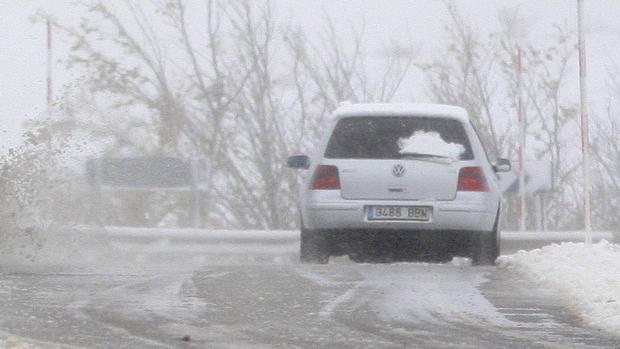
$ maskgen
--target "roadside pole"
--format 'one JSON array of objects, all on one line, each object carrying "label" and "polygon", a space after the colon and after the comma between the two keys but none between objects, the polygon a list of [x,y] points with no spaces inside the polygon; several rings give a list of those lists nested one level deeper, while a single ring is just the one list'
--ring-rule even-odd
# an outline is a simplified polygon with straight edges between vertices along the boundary
[{"label": "roadside pole", "polygon": [[52,49],[52,26],[51,19],[47,18],[46,22],[47,34],[47,77],[46,81],[47,91],[47,107],[49,113],[52,103],[53,99],[52,82],[52,72],[53,74],[52,67],[53,62]]},{"label": "roadside pole", "polygon": [[589,246],[592,242],[591,213],[590,191],[591,189],[590,182],[590,165],[589,142],[589,131],[587,101],[587,81],[585,37],[584,32],[584,13],[583,15],[584,0],[577,0],[578,6],[578,38],[579,60],[579,76],[580,96],[581,118],[581,133],[583,164],[583,179],[584,201],[584,215],[585,243]]},{"label": "roadside pole", "polygon": [[[53,94],[52,76],[53,72],[53,65],[52,42],[52,23],[49,17],[46,20],[47,44],[47,66],[46,89],[47,89],[46,96],[46,116],[48,120],[51,119],[52,114]],[[47,141],[48,152],[52,150],[52,137],[50,132]]]},{"label": "roadside pole", "polygon": [[526,208],[525,173],[525,161],[524,156],[526,136],[526,128],[525,126],[526,122],[523,110],[522,81],[522,72],[521,49],[519,46],[517,49],[517,72],[518,106],[519,137],[519,147],[518,149],[519,165],[519,232],[526,232],[526,216],[527,212]]}]

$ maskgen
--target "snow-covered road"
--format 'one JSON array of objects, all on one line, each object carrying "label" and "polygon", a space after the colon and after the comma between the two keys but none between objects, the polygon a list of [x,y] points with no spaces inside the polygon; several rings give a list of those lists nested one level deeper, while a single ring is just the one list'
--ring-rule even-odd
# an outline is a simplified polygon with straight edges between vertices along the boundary
[{"label": "snow-covered road", "polygon": [[325,266],[309,266],[285,262],[269,264],[233,265],[144,265],[136,267],[90,269],[42,270],[33,273],[16,270],[4,270],[0,275],[0,344],[5,343],[9,333],[19,337],[19,343],[35,343],[33,347],[146,348],[396,348],[618,348],[618,340],[600,331],[587,328],[551,289],[543,289],[513,269],[471,267],[458,263],[441,265],[425,264],[352,264],[343,258]]}]

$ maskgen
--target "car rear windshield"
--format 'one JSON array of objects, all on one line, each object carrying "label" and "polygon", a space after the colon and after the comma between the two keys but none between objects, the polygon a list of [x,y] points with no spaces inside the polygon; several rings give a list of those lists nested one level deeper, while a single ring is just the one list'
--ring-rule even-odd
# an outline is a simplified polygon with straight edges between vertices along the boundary
[{"label": "car rear windshield", "polygon": [[433,117],[351,117],[341,119],[337,124],[329,141],[325,154],[325,158],[344,159],[398,159],[408,156],[401,153],[399,144],[401,139],[409,138],[418,131],[427,132],[436,132],[447,143],[455,143],[463,146],[464,150],[460,156],[459,160],[472,160],[473,156],[470,144],[462,124],[459,120]]}]

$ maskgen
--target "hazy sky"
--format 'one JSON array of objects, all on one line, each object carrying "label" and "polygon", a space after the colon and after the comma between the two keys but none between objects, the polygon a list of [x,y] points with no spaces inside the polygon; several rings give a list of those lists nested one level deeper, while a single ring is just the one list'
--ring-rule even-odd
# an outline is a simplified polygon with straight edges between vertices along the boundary
[{"label": "hazy sky", "polygon": [[[70,0],[0,0],[0,116],[2,120],[0,131],[2,135],[1,148],[18,143],[22,122],[27,119],[41,117],[45,110],[45,80],[46,68],[45,29],[43,24],[30,22],[30,16],[39,9],[44,9],[64,21],[75,21],[81,16]],[[432,54],[433,49],[442,38],[442,29],[447,20],[441,0],[274,0],[281,18],[291,18],[309,30],[320,24],[326,12],[343,28],[364,25],[369,46],[377,47],[394,37],[403,37],[403,28],[409,27],[415,43],[419,45],[425,55]],[[605,102],[598,99],[597,91],[605,87],[605,79],[611,57],[620,57],[617,48],[620,41],[620,0],[585,0],[588,25],[588,45],[591,101],[599,106]],[[530,25],[530,34],[535,38],[540,35],[542,39],[550,24],[567,20],[576,24],[576,0],[523,0],[519,1],[503,0],[458,0],[458,4],[471,23],[483,30],[493,29],[496,25],[496,15],[501,8],[518,8]],[[56,89],[72,78],[60,63],[54,66]],[[67,48],[67,43],[56,42],[54,55],[56,59],[62,59]],[[414,82],[423,85],[423,80]],[[424,99],[422,95],[415,98]]]}]

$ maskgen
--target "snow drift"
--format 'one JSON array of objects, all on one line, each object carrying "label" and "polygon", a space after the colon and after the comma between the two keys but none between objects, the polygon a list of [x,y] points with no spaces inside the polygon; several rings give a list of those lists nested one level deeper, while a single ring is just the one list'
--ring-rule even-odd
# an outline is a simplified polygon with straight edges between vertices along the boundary
[{"label": "snow drift", "polygon": [[516,254],[498,257],[498,263],[499,268],[511,268],[523,273],[528,277],[537,282],[556,291],[557,297],[562,297],[580,317],[588,325],[620,335],[620,246],[604,241],[588,246],[583,243],[570,243],[554,244],[530,251],[520,251]]}]

